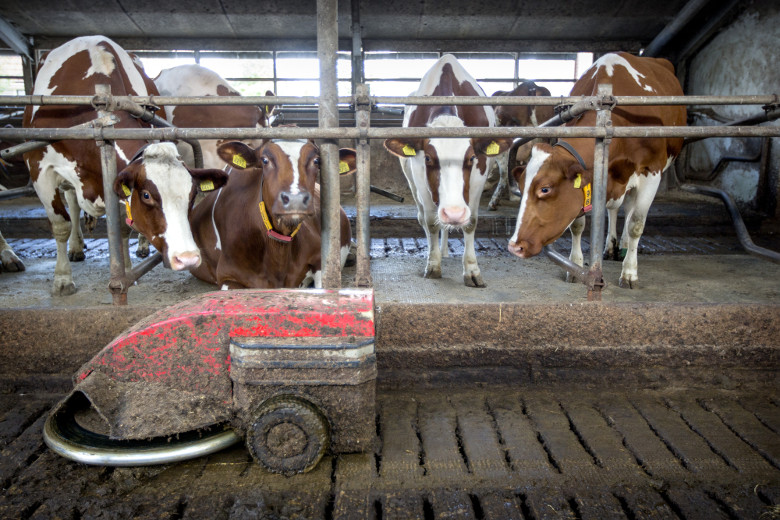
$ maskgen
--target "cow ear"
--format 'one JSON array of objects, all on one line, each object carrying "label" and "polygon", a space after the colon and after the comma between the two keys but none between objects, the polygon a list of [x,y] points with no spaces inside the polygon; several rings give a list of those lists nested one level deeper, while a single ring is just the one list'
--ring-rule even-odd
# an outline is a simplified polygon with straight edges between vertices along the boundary
[{"label": "cow ear", "polygon": [[510,138],[497,138],[493,139],[489,138],[483,139],[472,139],[472,147],[476,153],[484,154],[490,157],[498,155],[506,151],[511,147],[513,140]]},{"label": "cow ear", "polygon": [[207,192],[220,188],[225,185],[228,180],[229,176],[224,170],[216,169],[208,169],[188,168],[188,170],[195,181],[200,191]]},{"label": "cow ear", "polygon": [[347,175],[352,173],[356,171],[356,151],[352,149],[348,148],[343,148],[339,150],[339,175]]},{"label": "cow ear", "polygon": [[418,150],[423,148],[422,142],[418,140],[406,140],[394,138],[385,139],[384,145],[387,150],[398,157],[405,158],[417,156]]},{"label": "cow ear", "polygon": [[120,200],[128,200],[134,187],[136,176],[136,169],[134,165],[130,165],[118,173],[113,186],[114,192],[116,193]]},{"label": "cow ear", "polygon": [[511,187],[513,194],[522,198],[523,193],[524,181],[526,165],[521,165],[514,168],[511,173],[512,177],[515,179],[516,185]]},{"label": "cow ear", "polygon": [[[272,115],[273,115],[276,107],[271,104],[267,104],[260,107],[260,109],[263,113],[266,120],[270,120]],[[275,96],[275,93],[273,91],[267,90],[265,94],[266,96],[271,97]]]},{"label": "cow ear", "polygon": [[238,169],[244,169],[256,166],[256,158],[253,149],[244,143],[235,141],[221,144],[217,151],[221,159],[229,165]]}]

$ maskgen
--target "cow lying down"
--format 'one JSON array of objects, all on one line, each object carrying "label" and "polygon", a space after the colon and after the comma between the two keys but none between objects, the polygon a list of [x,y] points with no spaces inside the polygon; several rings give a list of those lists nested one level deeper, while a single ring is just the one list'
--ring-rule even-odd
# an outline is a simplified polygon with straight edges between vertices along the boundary
[{"label": "cow lying down", "polygon": [[[293,288],[310,286],[321,287],[321,214],[319,186],[316,182],[319,171],[319,148],[311,141],[278,141],[266,141],[256,149],[240,142],[223,143],[218,149],[219,156],[229,165],[229,180],[224,187],[209,194],[191,213],[190,222],[194,238],[200,249],[203,262],[190,271],[198,278],[226,289],[245,288]],[[350,223],[341,209],[340,236],[342,267],[346,261],[351,238]],[[342,174],[355,171],[355,151],[342,148],[340,156]]]}]

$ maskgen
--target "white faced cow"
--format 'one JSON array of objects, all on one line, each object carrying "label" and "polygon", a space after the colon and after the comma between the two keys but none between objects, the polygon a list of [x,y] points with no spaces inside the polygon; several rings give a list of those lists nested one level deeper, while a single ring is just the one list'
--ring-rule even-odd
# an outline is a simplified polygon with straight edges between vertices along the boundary
[{"label": "white faced cow", "polygon": [[[463,279],[466,286],[479,287],[485,286],[477,261],[474,246],[474,236],[477,224],[479,199],[493,158],[508,149],[511,144],[511,139],[482,139],[462,137],[457,138],[403,139],[392,138],[385,141],[385,147],[400,159],[403,170],[418,208],[418,220],[425,231],[428,243],[428,258],[424,276],[430,278],[441,278],[441,258],[448,253],[447,238],[448,230],[460,229],[464,231],[465,247],[463,259]],[[463,106],[454,99],[452,104],[443,106],[406,106],[403,127],[495,127],[495,115],[492,106]],[[484,91],[452,55],[445,55],[426,73],[413,96],[485,96]],[[441,230],[441,246],[438,240]]]},{"label": "white faced cow", "polygon": [[[509,250],[519,257],[527,258],[538,254],[544,246],[553,242],[570,226],[572,234],[571,260],[581,266],[583,262],[580,240],[585,223],[583,214],[590,209],[590,196],[593,173],[594,140],[589,138],[561,139],[556,146],[535,144],[528,166],[516,168],[513,172],[523,193],[515,231],[509,242]],[[667,169],[682,147],[683,138],[613,138],[609,150],[607,201],[609,228],[604,256],[619,259],[624,256],[619,286],[633,288],[637,282],[637,248],[647,214],[659,185],[662,172]],[[599,84],[611,82],[615,96],[678,96],[683,94],[671,63],[663,59],[637,57],[624,53],[603,55],[575,84],[570,96],[596,95]],[[612,112],[612,126],[682,126],[686,124],[686,109],[680,106],[618,106]],[[618,249],[616,226],[618,209],[625,200],[625,225]],[[596,113],[588,112],[566,126],[595,126]]]},{"label": "white faced cow", "polygon": [[[105,214],[105,202],[99,149],[93,140],[64,140],[25,154],[24,158],[30,172],[34,187],[47,213],[57,244],[57,258],[52,295],[67,295],[76,292],[67,250],[70,234],[70,255],[74,260],[83,259],[83,244],[78,223],[78,207],[94,218]],[[131,56],[108,38],[101,36],[88,36],[74,39],[51,51],[40,66],[33,90],[33,95],[95,95],[95,84],[109,84],[113,95],[158,95],[155,86]],[[185,269],[190,262],[176,261],[176,256],[191,256],[197,252],[189,228],[173,222],[187,222],[187,205],[179,202],[191,200],[195,184],[180,162],[163,160],[158,163],[166,166],[152,174],[148,169],[142,183],[138,177],[116,185],[119,197],[132,199],[132,216],[137,230],[152,240],[173,269]],[[92,107],[51,106],[27,106],[23,122],[25,128],[65,128],[87,122],[97,117]],[[116,141],[117,168],[122,171],[145,141]],[[123,112],[118,112],[117,128],[139,128],[144,126],[141,121]],[[65,208],[60,191],[65,190],[70,212]],[[172,149],[174,145],[156,145],[158,150]],[[186,172],[184,177],[166,167],[175,167],[176,172]],[[130,265],[125,246],[125,263]],[[180,244],[189,244],[183,250],[178,249]],[[215,178],[213,182],[219,184],[221,179]],[[147,154],[156,155],[152,148]]]}]

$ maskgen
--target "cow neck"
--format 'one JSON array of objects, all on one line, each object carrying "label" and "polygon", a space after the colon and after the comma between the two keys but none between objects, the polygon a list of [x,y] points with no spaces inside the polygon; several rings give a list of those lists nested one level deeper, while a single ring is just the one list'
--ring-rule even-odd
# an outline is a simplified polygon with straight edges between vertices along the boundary
[{"label": "cow neck", "polygon": [[[582,174],[578,173],[574,181],[574,188],[583,190],[583,204],[579,217],[587,213],[592,210],[592,187],[590,182],[582,186]],[[568,143],[564,141],[559,141],[553,146],[558,146],[564,149],[572,155],[578,162],[583,169],[583,170],[587,170],[587,168],[584,161],[577,151]]]},{"label": "cow neck", "polygon": [[268,237],[278,242],[285,243],[291,243],[293,239],[300,229],[302,225],[302,221],[289,236],[281,234],[273,229],[273,225],[266,209],[265,204],[263,199],[264,195],[263,189],[264,183],[264,175],[261,175],[260,192],[260,196],[259,209],[262,220],[266,229],[266,233]]}]

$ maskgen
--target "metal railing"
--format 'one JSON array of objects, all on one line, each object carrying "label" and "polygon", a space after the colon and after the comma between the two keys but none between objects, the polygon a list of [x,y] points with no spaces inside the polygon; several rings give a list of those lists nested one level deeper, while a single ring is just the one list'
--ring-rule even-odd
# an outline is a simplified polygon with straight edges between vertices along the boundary
[{"label": "metal railing", "polygon": [[[371,97],[362,85],[353,97],[329,97],[331,113],[338,104],[349,105],[356,113],[356,127],[338,127],[332,118],[316,128],[281,127],[273,128],[170,128],[118,129],[108,125],[54,129],[0,129],[0,139],[49,141],[71,139],[86,139],[104,142],[126,139],[172,140],[181,139],[323,139],[325,147],[335,145],[335,139],[353,139],[358,141],[358,166],[356,178],[357,232],[358,244],[356,285],[370,285],[368,253],[370,245],[368,194],[370,175],[370,139],[450,137],[508,137],[527,140],[535,138],[596,138],[596,160],[594,166],[594,195],[591,230],[591,259],[588,273],[559,254],[548,253],[554,261],[576,276],[585,279],[590,298],[599,300],[603,281],[601,277],[601,255],[603,247],[606,192],[606,170],[610,139],[630,137],[680,137],[688,139],[711,137],[780,137],[780,126],[656,127],[611,127],[610,112],[615,106],[658,105],[761,105],[767,110],[777,110],[778,95],[728,96],[613,96],[606,91],[597,96],[549,98],[531,96],[517,97],[458,97],[457,105],[554,105],[564,108],[554,118],[538,127],[390,128],[371,128],[370,113],[379,104],[418,105],[453,105],[454,97]],[[169,105],[205,105],[210,106],[284,104],[293,105],[316,104],[322,107],[322,98],[316,97],[249,96],[234,97],[113,96],[99,94],[95,96],[0,96],[0,103],[11,106],[36,105],[87,105],[102,107],[108,112],[134,105],[148,106]],[[328,230],[323,240],[323,285],[327,288],[339,287],[341,276],[338,248],[328,244],[340,235],[331,225],[338,226],[339,189],[337,160],[324,160],[322,166],[324,206],[336,211],[323,212],[324,227]],[[563,127],[557,126],[588,110],[600,111],[596,127]],[[109,198],[114,191],[106,192],[106,207],[112,204]]]}]

